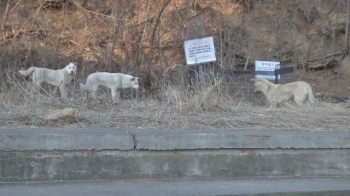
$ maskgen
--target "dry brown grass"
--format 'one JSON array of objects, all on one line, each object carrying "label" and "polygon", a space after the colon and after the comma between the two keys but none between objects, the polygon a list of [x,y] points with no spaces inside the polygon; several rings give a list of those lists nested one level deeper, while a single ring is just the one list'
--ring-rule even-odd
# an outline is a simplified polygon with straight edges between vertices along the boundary
[{"label": "dry brown grass", "polygon": [[[298,107],[294,105],[273,109],[266,106],[249,103],[247,97],[229,95],[230,91],[239,94],[240,90],[226,89],[216,80],[214,85],[199,88],[194,92],[176,93],[171,100],[160,101],[142,93],[137,98],[125,99],[118,105],[110,104],[110,94],[103,94],[100,100],[86,100],[85,95],[75,88],[70,93],[72,100],[62,103],[58,98],[60,94],[53,94],[48,87],[39,94],[32,95],[30,83],[10,79],[12,75],[16,75],[19,69],[34,65],[54,69],[61,68],[69,61],[78,62],[78,76],[84,80],[88,74],[97,71],[118,71],[143,76],[143,82],[147,84],[146,79],[154,76],[148,72],[153,64],[160,64],[163,71],[173,65],[183,64],[183,49],[181,44],[186,36],[185,22],[188,17],[187,1],[172,1],[161,16],[161,25],[155,25],[161,4],[149,4],[150,1],[103,1],[91,0],[86,5],[84,1],[76,1],[63,8],[48,7],[45,3],[39,5],[37,0],[26,1],[7,1],[11,3],[7,20],[1,20],[6,26],[1,40],[0,63],[0,127],[78,127],[149,128],[194,129],[234,129],[348,131],[349,108],[347,103],[335,104],[324,102],[311,106]],[[312,32],[316,32],[317,26],[328,27],[329,21],[333,24],[339,23],[328,17],[329,10],[334,8],[334,2],[324,1],[309,3],[312,1],[300,1],[303,6],[317,7],[323,15],[318,20],[318,25],[312,25],[298,12],[290,11],[290,4],[273,1],[256,2],[253,7],[246,9],[246,5],[239,2],[223,1],[204,1],[200,3],[205,12],[205,34],[217,34],[216,38],[218,65],[228,68],[237,68],[245,64],[247,55],[251,58],[250,66],[257,59],[269,59],[292,60],[300,64],[306,59],[305,50],[311,42],[304,38]],[[318,88],[315,92],[329,92],[338,95],[343,92],[346,98],[350,93],[343,91],[349,83],[345,81],[341,84],[342,79],[340,73],[335,76],[331,70],[326,70],[330,76],[317,72],[310,78],[310,72],[298,74]],[[41,116],[54,109],[60,109],[69,107],[76,108],[79,123],[71,124],[62,121],[56,122],[42,120]],[[328,54],[331,39],[320,34],[316,40],[326,40],[313,45],[314,50],[309,59],[316,63],[325,61],[323,53]],[[0,6],[0,18],[5,19],[6,2]],[[334,43],[342,45],[344,34],[340,33]],[[340,14],[347,11],[337,9]],[[155,51],[150,50],[152,44]],[[148,81],[150,89],[152,81]]]},{"label": "dry brown grass", "polygon": [[[349,131],[350,109],[348,103],[327,103],[321,101],[317,104],[300,106],[294,105],[286,105],[279,108],[271,108],[267,106],[256,106],[246,102],[242,99],[238,100],[226,94],[224,89],[220,88],[220,82],[201,88],[178,99],[162,100],[147,98],[140,96],[136,98],[124,99],[117,105],[110,104],[110,95],[105,92],[98,100],[87,100],[85,94],[74,88],[70,92],[71,100],[64,102],[60,101],[57,94],[53,94],[49,91],[33,94],[31,90],[31,84],[18,80],[14,86],[0,96],[0,127],[4,128],[27,127],[48,127],[71,128],[86,128],[95,127],[120,129],[125,128],[160,129],[210,129],[214,130],[221,129],[260,130],[299,130],[322,131]],[[78,123],[70,124],[62,121],[56,122],[42,120],[41,116],[54,109],[60,109],[70,107],[77,109]]]}]

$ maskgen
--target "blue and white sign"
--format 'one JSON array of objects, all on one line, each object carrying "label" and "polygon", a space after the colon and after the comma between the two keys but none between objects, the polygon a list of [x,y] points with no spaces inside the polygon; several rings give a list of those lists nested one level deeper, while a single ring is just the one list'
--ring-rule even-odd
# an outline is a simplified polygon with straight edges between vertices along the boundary
[{"label": "blue and white sign", "polygon": [[184,46],[186,58],[186,61],[187,65],[194,65],[203,63],[212,62],[216,61],[215,50],[214,44],[213,37],[206,37],[202,38],[195,39],[189,40],[184,41]]},{"label": "blue and white sign", "polygon": [[[256,60],[255,63],[255,71],[257,72],[256,77],[257,78],[262,78],[270,80],[275,80],[275,76],[274,73],[275,69],[280,69],[280,62],[270,61],[260,61]],[[260,73],[259,75],[259,72],[265,72],[268,74],[264,74]],[[279,75],[278,77],[280,77]]]}]

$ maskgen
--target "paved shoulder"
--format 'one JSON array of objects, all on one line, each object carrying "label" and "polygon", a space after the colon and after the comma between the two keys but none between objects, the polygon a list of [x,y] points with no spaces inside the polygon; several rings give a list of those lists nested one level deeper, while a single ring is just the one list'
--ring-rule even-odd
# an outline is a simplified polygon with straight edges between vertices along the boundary
[{"label": "paved shoulder", "polygon": [[94,196],[98,195],[109,196],[121,195],[134,196],[143,195],[166,196],[183,196],[188,195],[195,196],[212,195],[210,196],[221,195],[219,196],[230,195],[250,196],[257,195],[289,196],[294,195],[315,195],[320,196],[325,195],[329,196],[334,195],[350,195],[350,178],[275,178],[271,179],[245,179],[223,180],[192,180],[170,181],[150,181],[116,182],[109,181],[103,182],[71,182],[49,183],[32,183],[26,184],[22,183],[0,184],[1,195],[12,196],[67,196]]}]

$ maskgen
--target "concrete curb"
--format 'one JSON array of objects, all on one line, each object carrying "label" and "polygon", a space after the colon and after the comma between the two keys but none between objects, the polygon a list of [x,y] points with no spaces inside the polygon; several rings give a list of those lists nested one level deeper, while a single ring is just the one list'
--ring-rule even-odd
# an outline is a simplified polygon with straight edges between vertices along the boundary
[{"label": "concrete curb", "polygon": [[297,131],[235,131],[237,130],[228,131],[182,130],[130,130],[129,132],[133,134],[137,141],[136,149],[143,150],[183,150],[206,149],[280,149],[327,149],[350,148],[350,133],[329,133],[319,132]]},{"label": "concrete curb", "polygon": [[350,133],[328,133],[297,131],[208,131],[186,130],[150,130],[72,129],[7,129],[0,131],[0,181],[5,182],[40,181],[75,180],[123,180],[146,179],[190,179],[252,177],[336,177],[350,177]]},{"label": "concrete curb", "polygon": [[39,150],[166,150],[184,150],[207,149],[343,149],[350,148],[350,133],[330,133],[318,132],[296,131],[233,131],[179,130],[126,130],[104,129],[0,129],[0,150],[6,151]]},{"label": "concrete curb", "polygon": [[105,149],[126,150],[134,150],[134,141],[133,136],[125,131],[110,129],[0,129],[0,150],[7,151],[23,151],[44,150],[42,151],[51,150],[101,150]]}]

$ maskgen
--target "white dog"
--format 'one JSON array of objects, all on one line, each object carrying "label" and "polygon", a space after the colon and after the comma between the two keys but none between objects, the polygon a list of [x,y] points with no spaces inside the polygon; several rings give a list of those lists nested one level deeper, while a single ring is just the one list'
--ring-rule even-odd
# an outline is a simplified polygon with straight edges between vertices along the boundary
[{"label": "white dog", "polygon": [[61,98],[66,99],[67,97],[67,88],[75,76],[76,74],[77,69],[75,64],[73,63],[69,63],[65,68],[57,70],[53,70],[45,68],[31,67],[27,70],[20,70],[19,73],[24,76],[28,76],[28,75],[32,74],[32,79],[34,84],[36,88],[42,84],[44,82],[45,82],[55,87],[55,92],[59,87],[61,95]]},{"label": "white dog", "polygon": [[119,73],[98,72],[90,74],[87,78],[87,80],[85,85],[81,83],[80,84],[80,89],[84,91],[90,92],[92,94],[93,98],[96,98],[96,92],[99,86],[103,86],[107,88],[111,89],[112,99],[112,103],[117,103],[119,99],[120,91],[120,89],[131,88],[138,89],[139,87],[138,81],[139,77],[133,77],[133,76],[120,73]]}]

